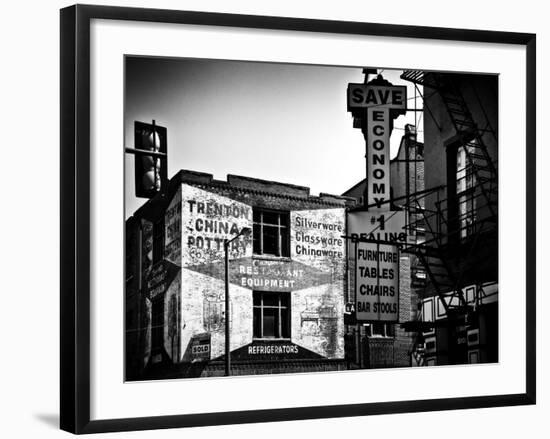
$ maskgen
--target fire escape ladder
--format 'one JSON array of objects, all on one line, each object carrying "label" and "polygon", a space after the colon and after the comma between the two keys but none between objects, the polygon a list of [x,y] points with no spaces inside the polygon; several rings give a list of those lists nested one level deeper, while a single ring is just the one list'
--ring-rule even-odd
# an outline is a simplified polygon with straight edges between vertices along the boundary
[{"label": "fire escape ladder", "polygon": [[[435,230],[431,220],[434,216],[439,215],[439,211],[430,212],[423,208],[420,203],[418,198],[414,196],[413,200],[415,213],[419,214],[423,217],[410,225],[414,227],[414,223],[422,223],[426,228],[427,235],[431,236],[431,239],[422,243],[410,244],[402,251],[416,255],[425,269],[426,273],[430,280],[447,313],[451,310],[464,309],[467,305],[459,284],[459,278],[454,272],[444,252],[443,247],[442,234],[440,230]],[[425,197],[426,193],[420,196]]]},{"label": "fire escape ladder", "polygon": [[[466,276],[471,265],[467,265],[483,242],[482,235],[493,231],[496,226],[498,213],[498,181],[497,162],[493,160],[484,141],[484,133],[491,133],[492,127],[479,128],[461,91],[450,75],[411,70],[402,73],[401,78],[421,86],[429,88],[439,95],[456,135],[459,151],[463,154],[461,163],[463,179],[463,185],[456,199],[439,199],[439,194],[445,191],[440,187],[426,193],[407,194],[408,210],[419,218],[409,224],[410,233],[421,230],[425,231],[426,241],[407,245],[402,251],[416,255],[424,269],[435,294],[440,300],[449,319],[467,317],[478,305],[484,288],[477,286],[474,303],[467,303],[463,290],[464,282],[467,282]],[[428,322],[422,322],[422,314],[418,313],[415,320],[404,324],[404,328],[419,331],[412,350],[416,348],[423,329],[429,327]],[[437,201],[423,206],[435,206],[428,209],[421,206],[419,201],[425,197],[437,195]],[[454,243],[460,243],[461,252],[453,253]],[[424,107],[430,111],[428,103],[424,101]],[[438,121],[433,120],[441,131]],[[449,209],[451,201],[453,209]]]},{"label": "fire escape ladder", "polygon": [[[484,204],[489,212],[490,221],[496,221],[498,208],[497,204],[498,196],[497,190],[498,184],[498,171],[483,140],[483,135],[487,130],[478,127],[459,88],[453,81],[451,76],[434,72],[426,73],[422,71],[407,70],[402,74],[401,78],[422,86],[434,89],[438,92],[449,116],[452,124],[460,141],[460,146],[464,151],[469,167],[468,172],[472,173],[473,179],[472,184],[477,187],[485,200]],[[485,113],[480,101],[481,110]]]},{"label": "fire escape ladder", "polygon": [[496,167],[489,154],[486,146],[483,141],[483,134],[479,129],[473,118],[469,109],[459,89],[450,79],[440,90],[440,95],[449,115],[456,132],[460,139],[460,147],[464,150],[467,161],[473,177],[473,182],[480,190],[485,200],[485,204],[489,210],[491,218],[497,218],[497,186],[498,176]]}]

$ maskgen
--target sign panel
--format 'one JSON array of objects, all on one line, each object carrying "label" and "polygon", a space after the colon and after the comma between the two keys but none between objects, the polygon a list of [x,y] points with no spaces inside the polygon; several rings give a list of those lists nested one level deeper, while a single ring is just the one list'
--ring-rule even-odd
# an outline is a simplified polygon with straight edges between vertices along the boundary
[{"label": "sign panel", "polygon": [[406,211],[387,211],[383,212],[361,211],[356,212],[350,212],[348,218],[348,230],[352,240],[374,240],[401,243],[405,244],[407,241],[407,234],[405,229],[406,223]]},{"label": "sign panel", "polygon": [[[360,211],[349,213],[348,220],[349,234],[352,238],[350,244],[350,254],[355,255],[356,303],[355,309],[357,321],[368,322],[376,321],[393,322],[398,322],[399,284],[399,256],[398,245],[407,243],[407,234],[404,229],[406,215],[405,211],[387,211],[383,212]],[[380,243],[374,242],[360,242],[363,241],[380,241]]]},{"label": "sign panel", "polygon": [[356,246],[356,316],[358,321],[372,321],[395,322],[399,321],[399,253],[397,245],[385,244],[377,244],[358,242]]},{"label": "sign panel", "polygon": [[355,303],[353,302],[349,302],[345,304],[344,320],[344,324],[349,325],[353,325],[357,324],[356,314],[355,309]]},{"label": "sign panel", "polygon": [[405,111],[407,101],[406,94],[406,86],[392,86],[372,85],[360,83],[350,83],[348,86],[348,112],[350,109],[365,108],[374,106]]},{"label": "sign panel", "polygon": [[191,361],[196,362],[202,361],[206,361],[210,360],[211,356],[211,337],[209,333],[205,333],[203,334],[198,334],[193,337],[190,344],[191,354]]}]

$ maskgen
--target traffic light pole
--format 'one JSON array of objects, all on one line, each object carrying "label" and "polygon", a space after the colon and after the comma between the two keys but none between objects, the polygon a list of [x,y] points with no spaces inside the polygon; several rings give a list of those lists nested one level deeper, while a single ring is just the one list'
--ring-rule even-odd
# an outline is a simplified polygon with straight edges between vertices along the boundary
[{"label": "traffic light pole", "polygon": [[230,308],[229,285],[229,245],[241,236],[249,236],[253,231],[248,227],[243,227],[236,236],[230,239],[225,239],[223,243],[224,248],[225,266],[225,376],[231,376],[230,344]]},{"label": "traffic light pole", "polygon": [[225,269],[225,376],[230,376],[230,327],[229,323],[230,319],[230,310],[229,287],[229,261],[228,252],[230,240],[226,239],[224,241]]},{"label": "traffic light pole", "polygon": [[139,198],[146,198],[150,199],[160,193],[165,192],[168,183],[167,166],[168,155],[167,146],[167,131],[165,127],[156,125],[155,119],[152,123],[148,123],[137,121],[134,122],[134,148],[126,147],[125,153],[134,155],[135,159],[134,169],[135,185],[135,196]]},{"label": "traffic light pole", "polygon": [[162,158],[167,157],[166,153],[157,152],[146,150],[137,149],[129,148],[125,148],[125,152],[137,155],[150,156],[158,158]]}]

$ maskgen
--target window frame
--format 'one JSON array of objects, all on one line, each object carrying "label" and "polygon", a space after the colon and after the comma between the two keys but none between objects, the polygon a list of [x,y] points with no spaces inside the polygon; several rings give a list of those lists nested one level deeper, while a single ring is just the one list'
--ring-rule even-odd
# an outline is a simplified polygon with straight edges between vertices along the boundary
[{"label": "window frame", "polygon": [[[466,149],[471,147],[467,145],[459,145],[456,151],[456,160],[455,167],[457,212],[459,233],[458,234],[461,241],[465,240],[472,236],[475,232],[476,210],[476,179],[474,170],[472,165],[469,161],[467,155]],[[459,155],[461,158],[461,167],[459,167]],[[474,138],[470,143],[475,142]]]},{"label": "window frame", "polygon": [[[151,300],[151,354],[154,355],[160,353],[164,350],[164,328],[166,321],[164,302],[164,295],[160,295]],[[161,324],[156,324],[159,323],[155,318],[160,316],[162,318],[158,319],[163,323]]]},{"label": "window frame", "polygon": [[[394,324],[382,322],[377,322],[375,323],[370,323],[366,325],[365,330],[367,337],[371,338],[386,339],[395,339],[395,331]],[[383,328],[383,333],[374,333],[374,324],[378,325],[382,325],[381,328]]]},{"label": "window frame", "polygon": [[[253,231],[253,255],[262,256],[282,258],[290,258],[290,212],[286,211],[260,208],[253,208],[253,219],[252,223]],[[277,254],[269,253],[264,252],[264,227],[266,226],[277,230]],[[264,213],[277,215],[277,220],[278,224],[264,223]],[[259,233],[260,238],[259,249],[259,253],[257,247],[255,235],[258,227],[260,228]],[[286,219],[286,225],[281,224],[281,219],[284,215]],[[260,215],[260,220],[259,222],[255,220],[256,213]],[[286,236],[282,231],[286,231]]]},{"label": "window frame", "polygon": [[162,217],[153,222],[152,239],[152,266],[164,260],[165,248],[165,220],[164,216],[160,216]]},{"label": "window frame", "polygon": [[[291,292],[287,291],[265,291],[255,290],[252,292],[253,304],[253,313],[252,324],[253,340],[267,340],[271,341],[280,340],[290,340],[292,333],[292,307]],[[273,337],[266,337],[264,333],[264,309],[278,309],[278,324],[274,325],[278,335],[277,334]],[[278,305],[264,305],[264,297],[269,294],[278,296]],[[259,309],[260,321],[260,334],[258,337],[256,330],[256,309]],[[282,312],[283,308],[287,310],[286,325],[283,321]],[[260,296],[260,304],[259,306],[255,304],[255,296]],[[282,297],[286,295],[286,305],[282,303]],[[285,327],[287,328],[288,334],[285,334]]]}]

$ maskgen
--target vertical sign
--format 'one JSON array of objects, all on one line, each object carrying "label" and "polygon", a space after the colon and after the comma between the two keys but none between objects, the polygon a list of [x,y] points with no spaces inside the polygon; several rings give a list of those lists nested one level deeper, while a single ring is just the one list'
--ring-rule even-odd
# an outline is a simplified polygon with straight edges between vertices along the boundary
[{"label": "vertical sign", "polygon": [[393,126],[393,121],[398,115],[406,113],[406,86],[394,86],[380,77],[366,84],[348,84],[348,109],[360,122],[366,141],[367,175],[367,195],[366,202],[372,209],[383,210],[389,210],[390,188],[390,136]]},{"label": "vertical sign", "polygon": [[[393,120],[400,114],[405,114],[407,99],[406,86],[394,86],[379,75],[375,80],[361,84],[348,83],[347,97],[348,111],[352,113],[355,127],[361,128],[366,142],[366,155],[367,163],[365,205],[369,211],[351,213],[348,218],[348,227],[355,253],[356,318],[358,322],[399,322],[399,253],[398,244],[408,241],[405,229],[405,212],[391,212],[390,163],[390,135],[393,128]],[[366,78],[369,72],[365,70]]]},{"label": "vertical sign", "polygon": [[388,209],[390,197],[390,168],[389,164],[390,160],[390,118],[389,109],[381,107],[369,107],[367,110],[367,145],[366,149],[367,165],[367,202],[369,206],[377,206],[369,209]]}]

